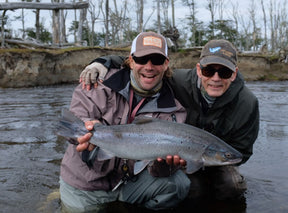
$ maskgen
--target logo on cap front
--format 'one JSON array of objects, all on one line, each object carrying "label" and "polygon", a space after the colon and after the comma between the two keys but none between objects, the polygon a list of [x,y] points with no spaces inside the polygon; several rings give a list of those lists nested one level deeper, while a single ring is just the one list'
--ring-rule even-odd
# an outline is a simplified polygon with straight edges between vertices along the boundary
[{"label": "logo on cap front", "polygon": [[219,53],[230,58],[231,57],[233,57],[233,53],[227,50],[223,49],[220,47],[216,47],[212,48],[209,48],[210,53],[216,54],[214,53],[219,54],[216,52],[220,52]]},{"label": "logo on cap front", "polygon": [[143,46],[154,46],[160,48],[162,48],[162,40],[160,38],[151,36],[146,36],[148,37],[144,37],[143,40]]},{"label": "logo on cap front", "polygon": [[217,47],[213,48],[209,48],[209,51],[212,53],[214,53],[220,50],[222,48],[220,47]]}]

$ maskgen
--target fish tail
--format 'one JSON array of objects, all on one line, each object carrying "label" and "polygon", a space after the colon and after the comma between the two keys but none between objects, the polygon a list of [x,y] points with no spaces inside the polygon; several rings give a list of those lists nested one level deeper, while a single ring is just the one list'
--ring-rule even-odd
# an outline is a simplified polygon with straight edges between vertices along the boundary
[{"label": "fish tail", "polygon": [[84,122],[73,114],[72,112],[67,109],[63,108],[65,109],[62,109],[62,113],[58,123],[56,126],[56,135],[66,138],[70,143],[74,144],[78,144],[77,137],[78,137],[87,133],[88,132],[86,128],[85,127]]}]

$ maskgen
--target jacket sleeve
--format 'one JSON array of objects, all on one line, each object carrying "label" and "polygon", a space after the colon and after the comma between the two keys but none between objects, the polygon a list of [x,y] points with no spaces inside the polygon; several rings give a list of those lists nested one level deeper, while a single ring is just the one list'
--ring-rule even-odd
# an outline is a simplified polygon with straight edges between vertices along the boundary
[{"label": "jacket sleeve", "polygon": [[[241,164],[245,163],[253,154],[253,146],[258,136],[259,128],[259,105],[258,100],[253,94],[249,92],[249,93],[242,94],[242,98],[244,96],[249,99],[249,104],[243,100],[239,100],[239,104],[242,108],[235,111],[240,115],[236,116],[238,121],[236,123],[230,140],[227,140],[229,144],[242,153],[243,157]],[[247,88],[244,89],[247,91]]]},{"label": "jacket sleeve", "polygon": [[114,68],[119,69],[123,63],[123,61],[124,61],[126,57],[122,56],[114,55],[107,55],[109,56],[104,56],[94,59],[90,64],[94,62],[97,62],[103,64],[107,69],[108,67],[108,70],[112,68]]}]

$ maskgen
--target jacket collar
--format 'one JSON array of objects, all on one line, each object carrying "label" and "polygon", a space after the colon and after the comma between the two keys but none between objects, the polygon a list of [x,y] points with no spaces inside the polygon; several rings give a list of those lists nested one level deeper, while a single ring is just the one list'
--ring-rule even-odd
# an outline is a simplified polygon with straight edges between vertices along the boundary
[{"label": "jacket collar", "polygon": [[[104,85],[119,93],[127,99],[128,102],[129,98],[130,78],[130,69],[125,68],[120,70],[114,74],[109,78],[103,82]],[[159,97],[157,99],[157,108],[172,108],[176,107],[176,104],[174,99],[174,95],[171,88],[168,85],[165,79],[163,79],[163,85],[159,93],[160,93]]]}]

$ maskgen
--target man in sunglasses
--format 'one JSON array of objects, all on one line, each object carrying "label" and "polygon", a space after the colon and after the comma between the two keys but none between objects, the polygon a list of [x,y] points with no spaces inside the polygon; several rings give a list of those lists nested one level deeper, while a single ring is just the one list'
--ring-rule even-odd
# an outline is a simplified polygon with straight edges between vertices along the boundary
[{"label": "man in sunglasses", "polygon": [[[176,156],[169,155],[164,159],[158,159],[148,166],[148,170],[144,169],[138,174],[134,176],[134,160],[124,159],[116,157],[106,160],[98,160],[96,156],[98,148],[86,141],[92,136],[90,133],[78,138],[79,144],[69,144],[61,164],[60,181],[60,193],[63,209],[68,212],[98,212],[108,203],[115,201],[121,201],[155,210],[173,208],[188,196],[190,181],[181,168],[186,162]],[[75,89],[71,100],[70,111],[83,120],[88,130],[92,130],[95,123],[100,123],[106,125],[117,125],[131,123],[135,119],[145,116],[184,123],[187,115],[184,107],[175,99],[172,91],[166,80],[173,75],[169,67],[168,48],[165,38],[159,34],[151,32],[140,33],[134,40],[129,57],[125,61],[123,68],[119,69],[113,69],[109,71],[110,78],[89,91],[83,90],[80,84]],[[131,152],[130,147],[127,147],[127,152]]]},{"label": "man in sunglasses", "polygon": [[[258,100],[245,85],[243,77],[238,70],[237,63],[237,52],[235,47],[227,40],[211,40],[203,48],[200,56],[200,60],[194,69],[178,69],[174,70],[173,75],[169,82],[173,90],[176,97],[186,109],[188,113],[186,123],[193,125],[206,130],[219,137],[242,153],[243,157],[241,164],[245,163],[249,159],[253,153],[253,145],[258,136],[259,126],[259,113]],[[191,191],[188,195],[192,198],[204,198],[210,197],[223,200],[228,199],[237,199],[242,197],[246,189],[246,182],[243,176],[239,172],[238,166],[208,167],[189,176],[191,183]],[[96,78],[90,78],[89,74],[97,73],[99,80],[104,79],[109,66],[116,67],[120,65],[121,60],[119,56],[107,56],[98,59],[84,69],[79,78],[83,88],[89,89],[91,84],[97,86]],[[101,72],[100,66],[104,67]]]}]

